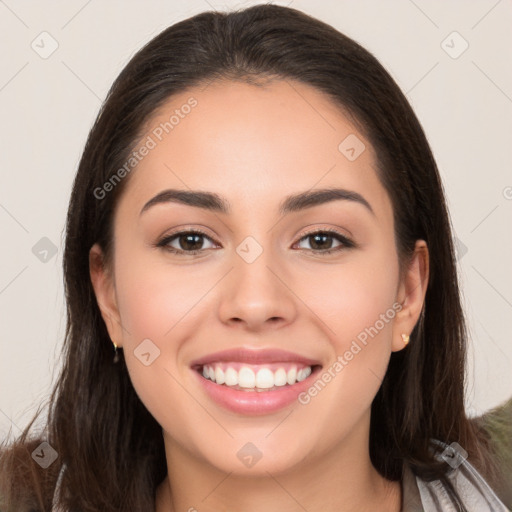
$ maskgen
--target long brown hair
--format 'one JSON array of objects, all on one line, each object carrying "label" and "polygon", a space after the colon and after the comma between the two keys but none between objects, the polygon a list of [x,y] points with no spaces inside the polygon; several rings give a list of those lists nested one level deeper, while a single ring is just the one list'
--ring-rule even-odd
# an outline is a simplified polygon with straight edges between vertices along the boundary
[{"label": "long brown hair", "polygon": [[[400,88],[376,59],[364,48],[332,27],[297,10],[273,5],[260,5],[229,13],[205,12],[169,27],[148,43],[130,61],[113,84],[88,137],[73,185],[67,219],[64,270],[67,317],[62,371],[50,397],[45,433],[29,438],[30,424],[1,458],[1,487],[8,505],[1,510],[20,510],[16,504],[26,502],[40,510],[49,510],[59,468],[66,464],[59,497],[66,510],[111,512],[155,510],[155,490],[167,471],[161,427],[145,408],[132,386],[122,354],[120,364],[112,365],[113,347],[98,307],[89,276],[89,249],[98,241],[108,259],[112,249],[113,213],[129,176],[101,199],[94,194],[128,159],[151,116],[168,98],[193,86],[220,78],[250,81],[260,78],[295,79],[326,93],[337,107],[350,114],[377,152],[379,176],[393,203],[396,243],[401,265],[406,263],[417,239],[426,240],[430,253],[430,275],[423,312],[406,349],[393,354],[384,380],[372,406],[370,433],[370,456],[377,470],[389,480],[400,480],[404,462],[423,479],[441,479],[458,501],[446,478],[447,465],[434,460],[430,439],[460,443],[476,466],[487,469],[486,438],[466,417],[464,407],[466,332],[460,301],[450,223],[438,170],[421,126]],[[46,470],[37,466],[29,454],[44,439],[58,452],[58,459]]]}]

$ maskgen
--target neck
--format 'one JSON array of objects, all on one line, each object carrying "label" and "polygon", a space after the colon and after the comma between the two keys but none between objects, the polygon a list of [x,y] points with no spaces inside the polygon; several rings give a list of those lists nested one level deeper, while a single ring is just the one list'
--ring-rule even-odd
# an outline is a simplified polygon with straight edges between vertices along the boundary
[{"label": "neck", "polygon": [[299,508],[311,512],[362,512],[378,510],[382,512],[399,512],[401,508],[401,490],[399,482],[391,482],[381,476],[371,464],[367,443],[364,438],[346,440],[327,452],[315,454],[295,467],[280,472],[260,471],[260,475],[250,476],[223,472],[203,459],[199,459],[164,435],[168,465],[168,474],[156,491],[156,512],[198,511],[205,512],[217,512],[221,510],[243,510],[247,512],[296,512]]}]

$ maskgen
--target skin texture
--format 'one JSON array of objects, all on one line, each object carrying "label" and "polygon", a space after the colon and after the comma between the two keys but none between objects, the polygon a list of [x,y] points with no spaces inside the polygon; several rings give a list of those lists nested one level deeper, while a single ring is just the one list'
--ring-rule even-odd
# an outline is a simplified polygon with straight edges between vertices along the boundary
[{"label": "skin texture", "polygon": [[[412,260],[400,279],[391,202],[377,175],[375,154],[370,144],[325,95],[308,85],[280,80],[260,86],[223,80],[189,90],[168,100],[149,123],[147,135],[193,95],[199,104],[137,165],[115,210],[113,268],[102,264],[102,249],[96,244],[90,251],[91,278],[111,339],[123,348],[131,381],[144,404],[162,427],[169,473],[157,491],[157,512],[196,510],[295,511],[301,506],[310,511],[400,511],[401,485],[384,480],[371,464],[368,450],[370,406],[385,373],[391,352],[403,349],[402,333],[410,334],[421,313],[428,276],[428,253],[425,242],[419,240]],[[275,413],[249,417],[223,409],[207,397],[189,365],[192,360],[216,351],[238,347],[286,349],[320,361],[325,369],[348,350],[355,338],[398,302],[402,308],[307,406],[295,403]],[[359,193],[370,203],[373,213],[354,201],[336,200],[281,217],[277,205],[289,194],[336,186]],[[228,215],[177,203],[157,204],[139,216],[144,203],[166,188],[211,191],[227,198],[233,211]],[[205,231],[200,254],[179,256],[153,246],[166,235],[193,228]],[[357,244],[351,249],[332,238],[318,247],[324,250],[341,246],[341,250],[323,256],[306,233],[334,229]],[[355,134],[367,147],[355,161],[349,161],[337,148],[349,134]],[[147,337],[159,348],[161,354],[149,367],[142,364],[133,351]],[[248,235],[254,238],[264,251],[253,263],[247,263],[235,250]],[[247,442],[255,444],[263,457],[248,469],[236,455]],[[178,237],[170,245],[184,249]]]}]

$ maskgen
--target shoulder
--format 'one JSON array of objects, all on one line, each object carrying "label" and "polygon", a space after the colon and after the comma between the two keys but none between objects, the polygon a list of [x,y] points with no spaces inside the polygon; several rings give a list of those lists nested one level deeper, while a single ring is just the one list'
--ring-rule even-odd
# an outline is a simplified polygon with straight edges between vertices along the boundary
[{"label": "shoulder", "polygon": [[486,432],[496,462],[498,473],[498,481],[496,485],[496,492],[504,503],[510,508],[512,508],[512,398],[503,404],[472,420],[476,424]]},{"label": "shoulder", "polygon": [[[445,449],[435,457],[448,463],[452,468],[447,474],[447,478],[458,497],[469,511],[490,512],[511,512],[507,506],[489,485],[484,478],[470,463],[462,450],[455,446],[435,441]],[[416,512],[431,511],[456,512],[457,509],[450,496],[448,488],[439,480],[427,481],[415,476],[409,468],[405,466],[403,481],[403,507],[401,512]]]}]

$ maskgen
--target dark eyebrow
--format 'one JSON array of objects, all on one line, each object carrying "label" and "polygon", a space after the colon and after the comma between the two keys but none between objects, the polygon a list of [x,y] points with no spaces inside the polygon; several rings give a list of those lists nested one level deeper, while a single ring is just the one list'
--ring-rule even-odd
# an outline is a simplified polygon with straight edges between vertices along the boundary
[{"label": "dark eyebrow", "polygon": [[282,215],[292,212],[296,212],[301,210],[337,200],[343,200],[355,202],[361,204],[366,208],[374,215],[374,211],[369,203],[363,196],[356,192],[338,188],[329,188],[325,189],[317,189],[308,191],[294,195],[289,196],[280,204],[279,213]]},{"label": "dark eyebrow", "polygon": [[183,204],[221,213],[228,214],[230,211],[229,203],[218,195],[214,193],[200,191],[196,191],[172,189],[168,189],[159,193],[147,202],[143,207],[140,213],[140,215],[153,206],[157,204],[171,202]]},{"label": "dark eyebrow", "polygon": [[[326,189],[316,189],[289,196],[280,204],[279,211],[281,215],[299,211],[336,200],[345,200],[355,202],[361,204],[374,215],[375,214],[371,206],[365,198],[356,192],[338,188],[328,188]],[[225,214],[229,214],[231,210],[229,202],[217,194],[209,192],[172,189],[168,189],[159,193],[147,202],[141,210],[140,215],[151,207],[157,204],[172,202],[183,204]]]}]

